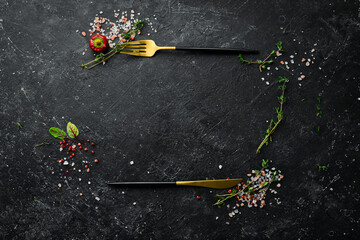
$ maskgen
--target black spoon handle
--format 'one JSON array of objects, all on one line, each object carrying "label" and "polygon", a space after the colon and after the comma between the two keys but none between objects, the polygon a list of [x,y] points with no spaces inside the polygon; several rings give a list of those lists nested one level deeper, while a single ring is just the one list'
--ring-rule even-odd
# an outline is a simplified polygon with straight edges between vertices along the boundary
[{"label": "black spoon handle", "polygon": [[208,48],[190,47],[176,47],[175,50],[179,50],[194,51],[205,51],[212,52],[216,51],[225,52],[236,52],[241,53],[254,54],[258,54],[259,52],[258,50],[242,49],[224,48]]}]

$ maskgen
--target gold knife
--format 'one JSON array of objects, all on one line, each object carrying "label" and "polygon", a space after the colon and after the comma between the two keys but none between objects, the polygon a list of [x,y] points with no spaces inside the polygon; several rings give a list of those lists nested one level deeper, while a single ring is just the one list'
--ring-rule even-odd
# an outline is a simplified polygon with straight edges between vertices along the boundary
[{"label": "gold knife", "polygon": [[172,186],[170,185],[177,186],[190,186],[201,187],[217,189],[225,189],[230,188],[240,183],[243,180],[240,178],[238,179],[229,179],[207,180],[203,180],[187,181],[165,182],[111,182],[107,183],[108,185],[117,186],[130,187],[151,186]]}]

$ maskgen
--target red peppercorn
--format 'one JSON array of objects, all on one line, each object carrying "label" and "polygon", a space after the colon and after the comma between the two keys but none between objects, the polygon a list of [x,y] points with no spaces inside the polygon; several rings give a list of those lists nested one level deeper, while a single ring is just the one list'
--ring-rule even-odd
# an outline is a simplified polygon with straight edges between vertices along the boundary
[{"label": "red peppercorn", "polygon": [[80,151],[83,147],[81,146],[79,146]]},{"label": "red peppercorn", "polygon": [[200,198],[199,194],[198,196],[196,196],[197,199],[201,199]]},{"label": "red peppercorn", "polygon": [[228,193],[232,193],[232,190],[230,189],[229,188]]},{"label": "red peppercorn", "polygon": [[95,146],[95,143],[93,142],[90,144],[93,146]]},{"label": "red peppercorn", "polygon": [[63,139],[62,141],[64,145],[66,143],[67,142]]},{"label": "red peppercorn", "polygon": [[90,152],[93,154],[95,154],[95,151],[93,150]]},{"label": "red peppercorn", "polygon": [[60,145],[62,146],[60,147],[64,149],[65,147],[65,145]]},{"label": "red peppercorn", "polygon": [[72,157],[73,156],[69,156],[70,160]]},{"label": "red peppercorn", "polygon": [[87,141],[88,142],[90,142],[89,138]]},{"label": "red peppercorn", "polygon": [[59,162],[59,160],[55,160],[58,162]]},{"label": "red peppercorn", "polygon": [[74,148],[71,149],[73,150],[71,151],[76,152],[76,149]]},{"label": "red peppercorn", "polygon": [[75,155],[75,153],[72,153],[73,158]]},{"label": "red peppercorn", "polygon": [[69,173],[68,169],[66,172],[67,173]]},{"label": "red peppercorn", "polygon": [[84,151],[88,151],[88,149],[86,148],[84,148]]},{"label": "red peppercorn", "polygon": [[97,163],[98,163],[98,159],[95,159],[94,162]]},{"label": "red peppercorn", "polygon": [[60,141],[60,144],[62,144],[62,141]]},{"label": "red peppercorn", "polygon": [[78,143],[78,146],[81,146],[81,143]]},{"label": "red peppercorn", "polygon": [[67,146],[69,146],[68,142],[66,145]]},{"label": "red peppercorn", "polygon": [[64,162],[64,159],[61,159],[61,162]]},{"label": "red peppercorn", "polygon": [[71,145],[68,149],[69,153],[72,149],[72,148]]},{"label": "red peppercorn", "polygon": [[85,168],[88,168],[88,165],[85,165]]}]

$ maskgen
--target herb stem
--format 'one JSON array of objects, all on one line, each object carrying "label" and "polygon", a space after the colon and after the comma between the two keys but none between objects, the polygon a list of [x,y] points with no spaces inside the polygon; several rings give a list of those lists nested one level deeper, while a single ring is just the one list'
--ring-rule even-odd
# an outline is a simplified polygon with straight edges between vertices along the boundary
[{"label": "herb stem", "polygon": [[43,142],[34,146],[35,148],[45,145],[49,145],[51,144],[47,142]]},{"label": "herb stem", "polygon": [[282,92],[281,97],[278,98],[280,103],[280,107],[278,108],[276,108],[277,116],[278,121],[274,123],[274,125],[272,125],[273,123],[273,120],[271,120],[270,124],[266,132],[265,131],[265,136],[264,138],[258,147],[256,151],[257,154],[261,152],[260,151],[264,144],[268,143],[269,139],[270,139],[271,142],[271,136],[274,132],[283,118],[283,107],[285,100],[285,94],[286,84],[288,81],[288,79],[286,78],[280,77],[279,83],[280,81],[282,84],[282,85],[278,87],[281,88]]},{"label": "herb stem", "polygon": [[78,141],[84,145],[84,142],[81,140],[75,135],[75,137]]}]

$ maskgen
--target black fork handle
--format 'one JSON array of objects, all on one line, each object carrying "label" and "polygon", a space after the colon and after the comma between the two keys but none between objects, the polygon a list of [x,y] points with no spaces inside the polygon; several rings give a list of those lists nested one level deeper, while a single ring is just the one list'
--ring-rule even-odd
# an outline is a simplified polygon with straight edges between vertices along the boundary
[{"label": "black fork handle", "polygon": [[222,52],[233,52],[251,54],[258,54],[259,52],[258,50],[242,49],[224,48],[208,48],[190,47],[176,47],[175,50],[195,51],[200,51],[213,52],[217,51]]}]

